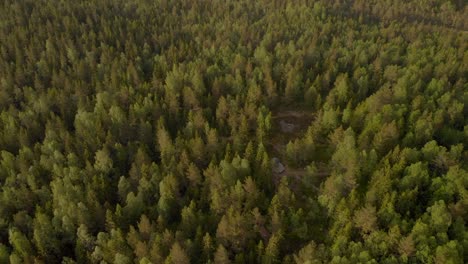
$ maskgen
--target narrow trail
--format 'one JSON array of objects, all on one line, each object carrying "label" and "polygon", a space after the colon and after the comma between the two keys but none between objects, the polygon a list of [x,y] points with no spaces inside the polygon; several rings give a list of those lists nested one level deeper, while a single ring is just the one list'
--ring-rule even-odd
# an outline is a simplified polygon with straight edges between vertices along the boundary
[{"label": "narrow trail", "polygon": [[310,112],[304,111],[298,111],[288,110],[286,111],[281,111],[272,116],[273,119],[284,118],[299,118],[308,119],[312,120],[315,116],[315,114]]}]

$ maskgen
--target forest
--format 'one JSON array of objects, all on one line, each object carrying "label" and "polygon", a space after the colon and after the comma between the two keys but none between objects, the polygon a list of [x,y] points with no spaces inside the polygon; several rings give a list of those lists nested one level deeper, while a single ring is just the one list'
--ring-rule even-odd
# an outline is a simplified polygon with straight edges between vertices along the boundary
[{"label": "forest", "polygon": [[468,6],[465,0],[87,0],[1,0],[0,5],[0,264],[98,263],[103,264],[275,263],[394,264],[404,263],[457,264],[468,263],[468,63]]}]

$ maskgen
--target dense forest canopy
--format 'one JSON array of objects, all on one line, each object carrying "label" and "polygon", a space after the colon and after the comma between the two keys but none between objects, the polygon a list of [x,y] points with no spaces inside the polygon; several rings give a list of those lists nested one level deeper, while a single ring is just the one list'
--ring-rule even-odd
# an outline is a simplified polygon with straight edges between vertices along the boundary
[{"label": "dense forest canopy", "polygon": [[0,263],[224,263],[464,263],[468,262],[468,112],[468,8],[465,0],[321,0],[317,1],[125,0],[4,0],[0,2]]}]

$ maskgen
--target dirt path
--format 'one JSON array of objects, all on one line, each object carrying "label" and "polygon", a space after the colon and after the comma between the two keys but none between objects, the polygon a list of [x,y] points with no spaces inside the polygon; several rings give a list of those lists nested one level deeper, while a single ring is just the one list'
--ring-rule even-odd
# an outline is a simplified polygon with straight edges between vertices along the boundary
[{"label": "dirt path", "polygon": [[312,120],[315,116],[315,114],[311,112],[305,111],[299,111],[288,110],[284,111],[280,111],[273,115],[272,118],[275,119],[279,119],[292,118],[305,119]]}]

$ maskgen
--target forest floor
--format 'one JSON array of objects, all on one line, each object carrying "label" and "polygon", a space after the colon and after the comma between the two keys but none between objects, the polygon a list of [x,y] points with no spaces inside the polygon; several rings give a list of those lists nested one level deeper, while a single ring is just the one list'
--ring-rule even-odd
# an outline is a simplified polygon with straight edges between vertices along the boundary
[{"label": "forest floor", "polygon": [[[292,166],[288,161],[286,153],[286,146],[289,142],[303,137],[316,115],[310,110],[300,109],[282,109],[280,108],[273,112],[272,116],[273,126],[269,144],[266,146],[271,154],[271,158],[277,157],[284,166],[285,170],[283,173],[275,175],[274,181],[275,185],[278,185],[282,177],[288,177],[292,180],[290,182],[292,188],[300,183],[302,177],[306,175],[307,171],[306,167],[300,167]],[[317,182],[321,182],[323,178],[329,175],[329,173],[324,163],[318,163],[319,167],[316,176],[318,177]],[[292,130],[288,132],[284,131],[281,126],[281,122],[293,125],[292,126]],[[318,185],[314,188],[318,189]]]},{"label": "forest floor", "polygon": [[[273,124],[271,139],[271,145],[273,153],[279,157],[277,158],[285,158],[285,154],[286,146],[288,142],[297,138],[303,137],[307,129],[311,124],[315,117],[315,115],[312,111],[308,111],[303,109],[281,109],[281,108],[273,112],[272,118]],[[286,132],[282,131],[280,123],[283,122],[294,125],[291,132]]]}]

